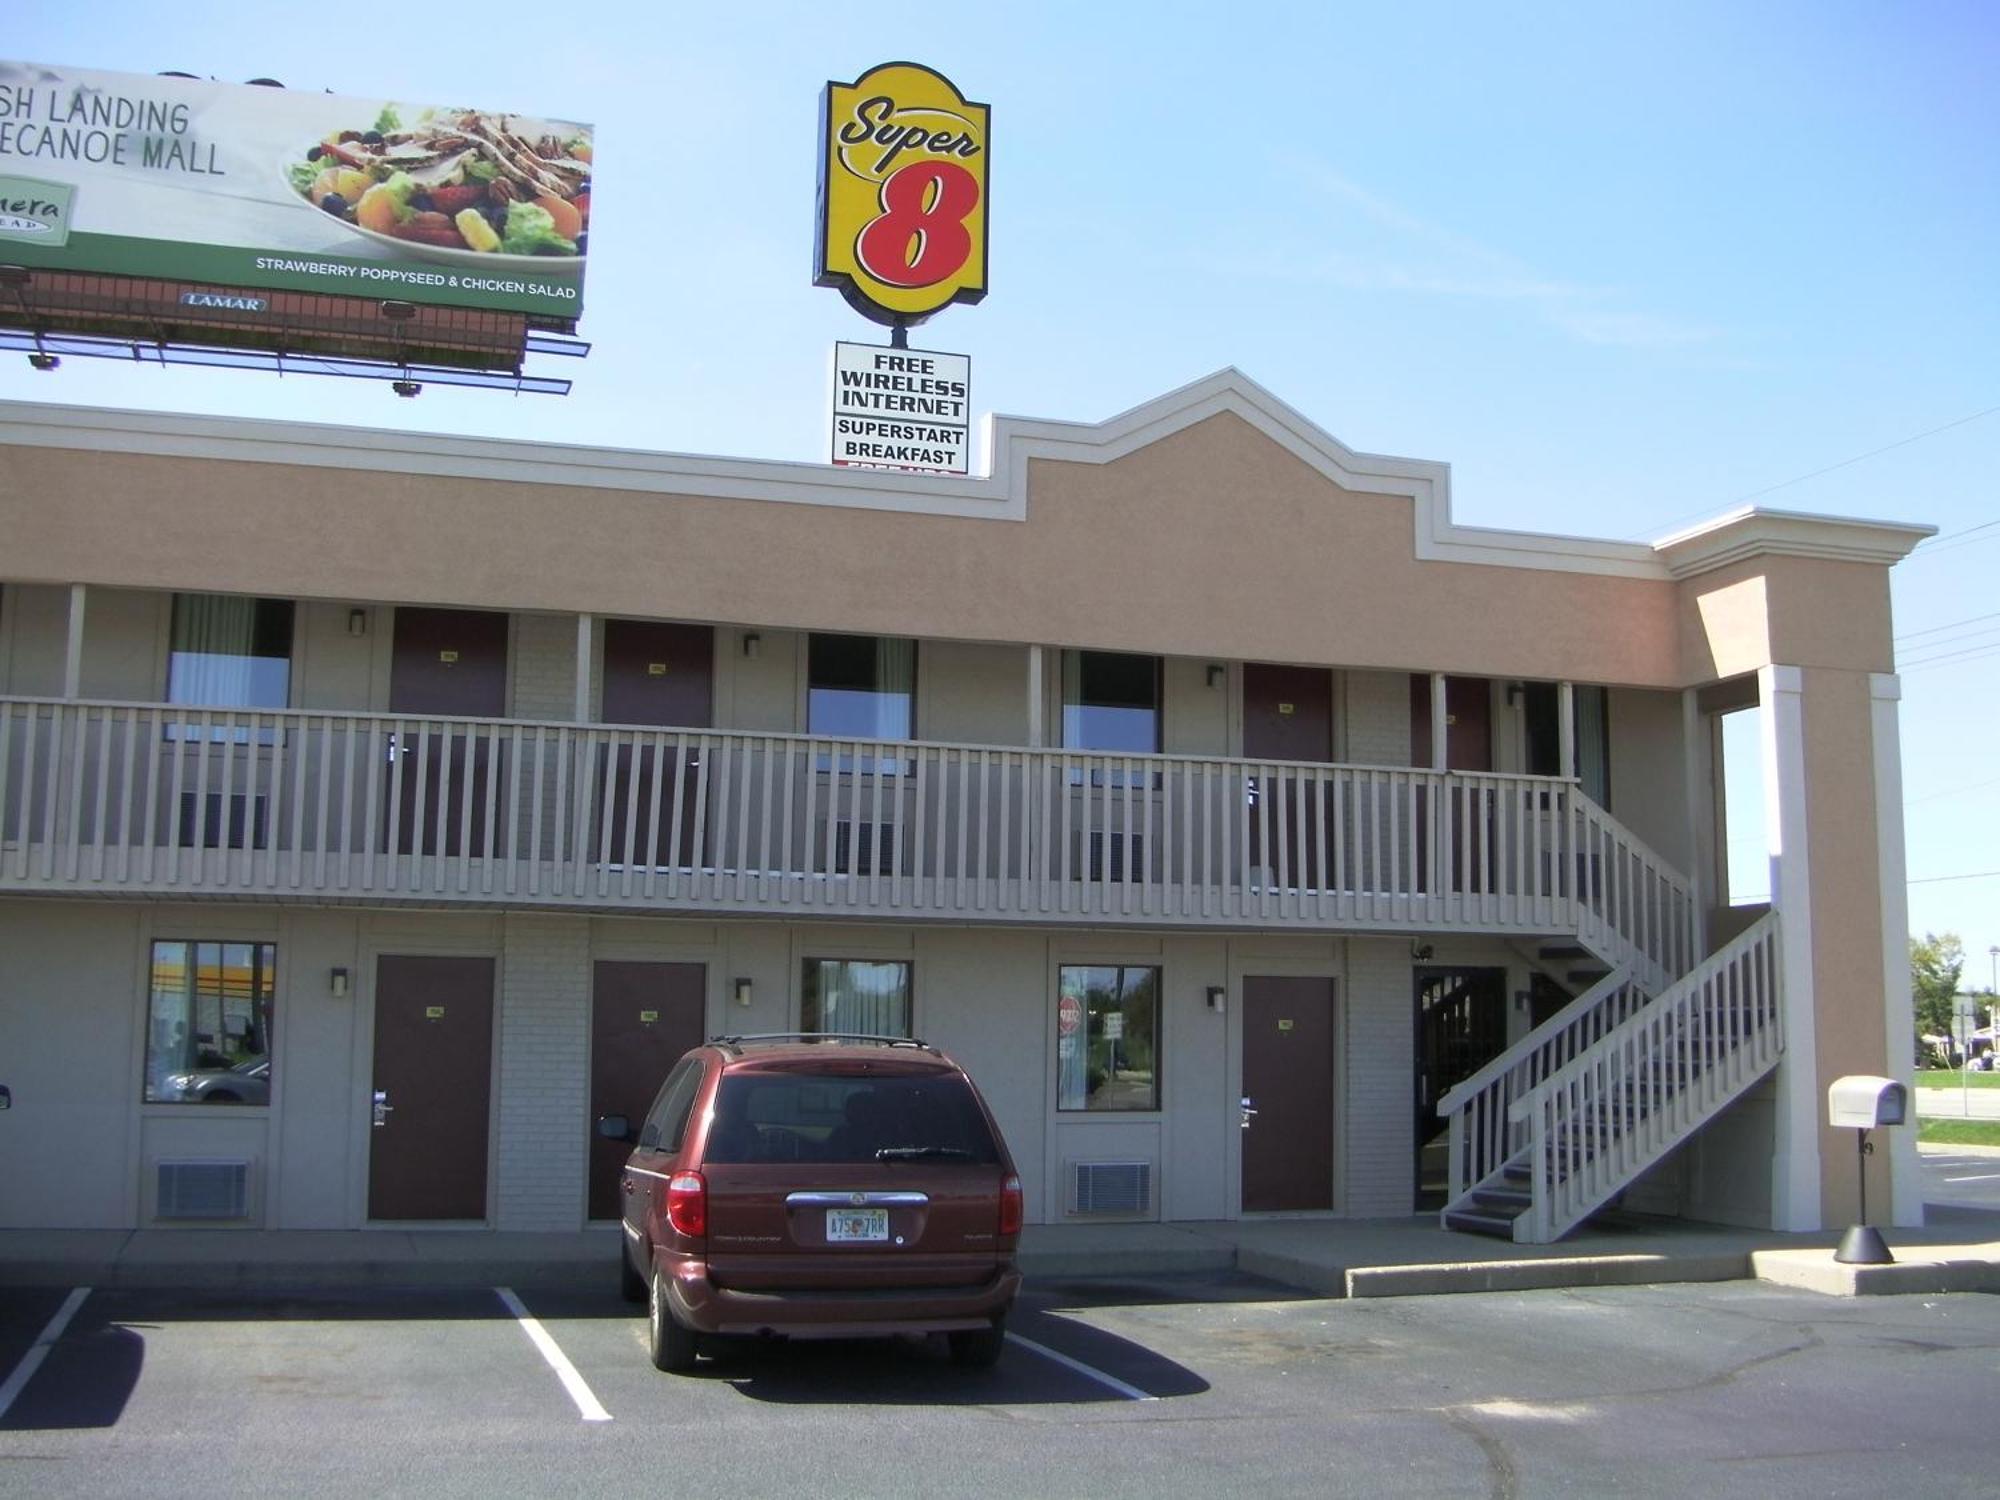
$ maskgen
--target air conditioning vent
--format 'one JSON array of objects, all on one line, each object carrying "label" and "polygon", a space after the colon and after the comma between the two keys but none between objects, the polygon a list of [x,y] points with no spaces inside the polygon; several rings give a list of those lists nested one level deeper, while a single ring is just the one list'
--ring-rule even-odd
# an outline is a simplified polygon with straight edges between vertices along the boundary
[{"label": "air conditioning vent", "polygon": [[888,875],[892,872],[892,855],[896,845],[895,825],[840,821],[835,824],[832,874]]},{"label": "air conditioning vent", "polygon": [[[1088,880],[1118,882],[1142,878],[1145,865],[1145,840],[1142,834],[1107,834],[1102,831],[1093,831],[1088,836]],[[1106,860],[1107,847],[1110,855],[1108,867]]]},{"label": "air conditioning vent", "polygon": [[157,1163],[155,1218],[162,1220],[219,1221],[243,1220],[250,1215],[250,1162],[241,1160],[211,1161],[161,1161]]},{"label": "air conditioning vent", "polygon": [[1147,1161],[1072,1163],[1070,1214],[1076,1215],[1129,1216],[1148,1214],[1151,1210],[1152,1163]]}]

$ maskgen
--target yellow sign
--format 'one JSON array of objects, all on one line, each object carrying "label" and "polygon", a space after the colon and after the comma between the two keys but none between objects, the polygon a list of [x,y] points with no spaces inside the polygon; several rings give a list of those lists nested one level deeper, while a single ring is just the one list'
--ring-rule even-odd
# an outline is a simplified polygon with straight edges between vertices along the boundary
[{"label": "yellow sign", "polygon": [[877,322],[901,327],[919,323],[956,300],[974,304],[986,295],[989,106],[968,101],[947,78],[919,64],[900,62],[877,66],[850,84],[829,81],[823,97],[819,173],[819,217],[814,284],[838,288],[856,310]]}]

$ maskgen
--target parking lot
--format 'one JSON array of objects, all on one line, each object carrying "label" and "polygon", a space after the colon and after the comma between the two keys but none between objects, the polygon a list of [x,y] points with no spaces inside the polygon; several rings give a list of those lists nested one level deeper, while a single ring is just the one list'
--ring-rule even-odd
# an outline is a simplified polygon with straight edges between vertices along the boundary
[{"label": "parking lot", "polygon": [[[254,1488],[297,1495],[646,1493],[697,1486],[705,1494],[925,1495],[1422,1494],[1992,1495],[2000,1462],[2000,1299],[1981,1295],[1831,1299],[1744,1283],[1331,1302],[1233,1275],[1203,1280],[1037,1286],[1025,1299],[998,1369],[965,1373],[933,1345],[842,1343],[731,1349],[690,1377],[662,1377],[647,1363],[639,1320],[613,1293],[504,1295],[493,1290],[300,1297],[46,1289],[0,1295],[0,1493],[66,1496],[213,1494]],[[35,1345],[66,1306],[74,1313],[25,1382]]]}]

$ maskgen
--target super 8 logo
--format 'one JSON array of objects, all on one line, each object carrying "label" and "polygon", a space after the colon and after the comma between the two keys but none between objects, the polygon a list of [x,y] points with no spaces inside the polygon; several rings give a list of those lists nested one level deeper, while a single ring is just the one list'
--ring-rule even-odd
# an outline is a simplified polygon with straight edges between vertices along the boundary
[{"label": "super 8 logo", "polygon": [[879,323],[914,325],[954,301],[977,302],[986,294],[989,107],[967,100],[949,80],[920,64],[890,63],[872,69],[851,84],[828,82],[821,118],[819,213],[815,283],[839,288],[855,308]]}]

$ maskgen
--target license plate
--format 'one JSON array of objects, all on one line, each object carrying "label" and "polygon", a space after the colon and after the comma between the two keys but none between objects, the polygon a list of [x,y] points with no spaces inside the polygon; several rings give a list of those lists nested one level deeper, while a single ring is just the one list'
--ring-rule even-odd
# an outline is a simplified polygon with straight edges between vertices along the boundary
[{"label": "license plate", "polygon": [[887,1208],[844,1209],[828,1209],[826,1224],[826,1238],[829,1243],[854,1242],[887,1242],[889,1235]]}]

